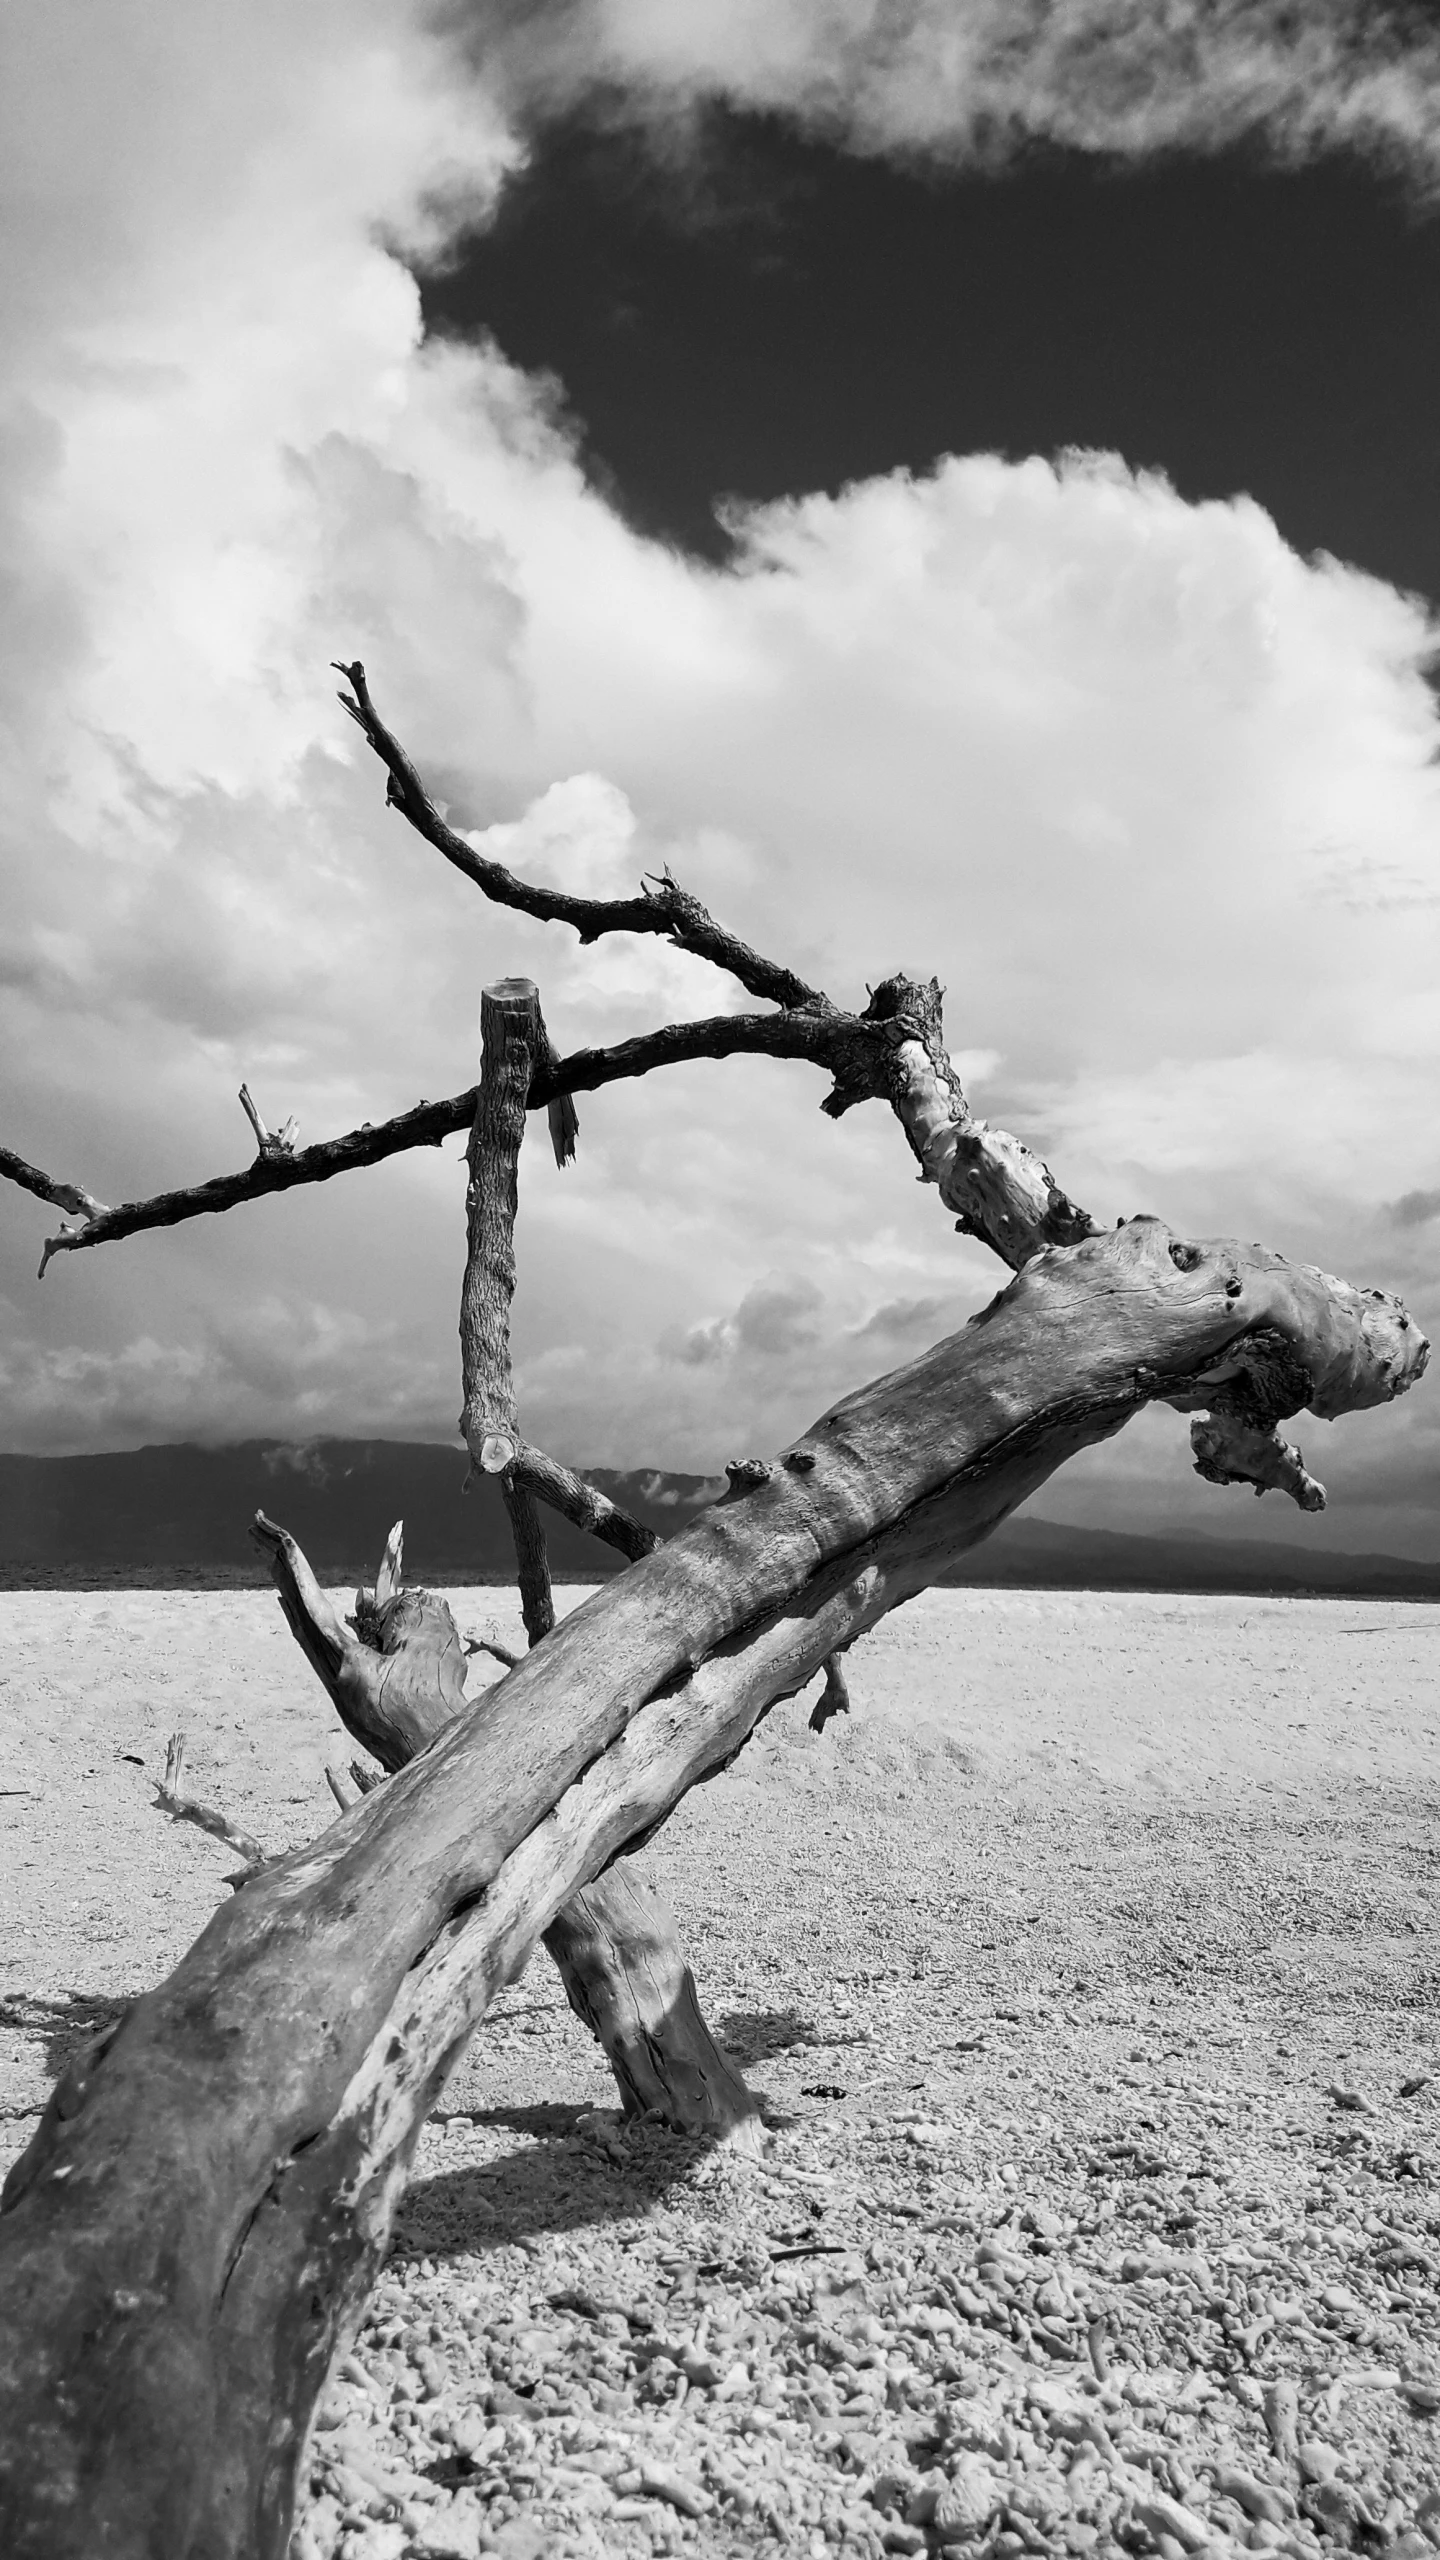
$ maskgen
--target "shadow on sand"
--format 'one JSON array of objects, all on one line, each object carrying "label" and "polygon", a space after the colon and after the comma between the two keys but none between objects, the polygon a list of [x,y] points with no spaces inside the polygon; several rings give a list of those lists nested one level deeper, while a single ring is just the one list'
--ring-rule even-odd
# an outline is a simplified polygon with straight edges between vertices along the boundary
[{"label": "shadow on sand", "polygon": [[100,1997],[71,1990],[48,1998],[17,1991],[0,2000],[0,2027],[34,2038],[41,2044],[46,2069],[52,2079],[57,2078],[95,2037],[116,2025],[138,1995]]}]

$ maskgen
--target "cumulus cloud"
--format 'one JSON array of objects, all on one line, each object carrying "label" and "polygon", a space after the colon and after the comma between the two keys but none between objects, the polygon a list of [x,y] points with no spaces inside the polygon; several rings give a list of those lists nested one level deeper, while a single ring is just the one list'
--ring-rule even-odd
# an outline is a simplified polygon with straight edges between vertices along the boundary
[{"label": "cumulus cloud", "polygon": [[[738,1001],[709,970],[652,942],[594,946],[487,907],[384,809],[382,776],[335,706],[329,660],[356,656],[456,823],[531,875],[609,891],[666,861],[741,932],[848,1001],[898,965],[939,971],[955,1044],[992,1113],[1050,1151],[1065,1185],[1103,1217],[1146,1206],[1386,1279],[1411,1247],[1384,1207],[1432,1172],[1440,794],[1425,608],[1331,560],[1300,561],[1249,501],[1194,506],[1116,457],[942,457],[933,469],[741,514],[735,565],[705,569],[636,536],[583,477],[552,396],[487,348],[426,347],[404,250],[491,200],[518,152],[489,70],[405,0],[234,13],[167,0],[109,18],[54,0],[3,92],[13,251],[0,282],[0,565],[10,601],[1,656],[5,1140],[116,1200],[244,1161],[237,1083],[313,1138],[473,1081],[479,984],[531,973],[561,1047]],[[994,1263],[948,1228],[879,1106],[828,1123],[811,1070],[737,1059],[582,1098],[580,1158],[563,1176],[534,1147],[524,1167],[515,1345],[526,1426],[567,1457],[703,1469],[782,1440],[867,1373],[955,1325],[996,1286]],[[454,1147],[308,1193],[32,1271],[46,1213],[7,1193],[0,1225],[4,1436],[12,1447],[103,1446],[159,1436],[452,1430],[463,1171]],[[631,87],[772,88],[809,114],[828,20],[817,9],[637,11],[568,19],[575,61],[598,26]],[[852,8],[826,78],[860,141],[900,140],[938,19]],[[1111,137],[1173,90],[1142,22],[1107,12],[1108,45],[1132,47],[1136,92]],[[945,13],[969,90],[1000,20],[979,7]],[[1065,10],[1023,19],[1015,94],[1053,59]],[[1381,132],[1379,71],[1356,54],[1347,91]],[[1408,115],[1427,77],[1423,46],[1395,67]]]},{"label": "cumulus cloud", "polygon": [[516,101],[551,108],[607,88],[623,114],[647,109],[673,137],[677,112],[718,96],[744,108],[783,112],[862,150],[994,166],[1036,139],[1128,159],[1169,149],[1214,150],[1251,138],[1291,162],[1334,147],[1359,149],[1405,171],[1428,192],[1440,181],[1440,42],[1415,12],[1370,0],[1310,0],[1303,10],[1275,0],[1067,0],[713,0],[524,0],[505,15],[500,43],[491,7],[466,13],[481,57],[497,62]]}]

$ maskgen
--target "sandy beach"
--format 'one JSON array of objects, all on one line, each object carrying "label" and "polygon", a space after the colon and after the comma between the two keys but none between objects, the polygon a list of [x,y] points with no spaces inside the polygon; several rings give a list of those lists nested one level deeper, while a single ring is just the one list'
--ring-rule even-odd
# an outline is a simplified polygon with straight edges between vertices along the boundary
[{"label": "sandy beach", "polygon": [[[946,2506],[991,2502],[970,2536],[1010,2549],[1379,2548],[1416,2527],[1437,2472],[1435,2103],[1436,1615],[1404,1604],[958,1591],[926,1595],[854,1649],[851,1716],[812,1736],[798,1703],[775,1713],[732,1770],[688,1799],[648,1855],[676,1904],[707,2014],[768,2100],[768,2152],[753,2169],[613,2119],[613,2088],[540,1955],[491,2016],[427,2135],[371,2321],[324,2409],[301,2552],[389,2560],[407,2553],[743,2551],[765,2536],[805,2551],[947,2548],[968,2538]],[[224,1894],[225,1848],[152,1810],[168,1734],[187,1732],[193,1786],[275,1850],[314,1836],[333,1815],[322,1771],[350,1747],[266,1592],[0,1594],[4,1746],[0,2142],[14,2155],[68,2052],[172,1963]],[[462,1630],[519,1632],[506,1594],[451,1593]],[[1275,2434],[1276,2384],[1292,2390],[1299,2420]]]}]

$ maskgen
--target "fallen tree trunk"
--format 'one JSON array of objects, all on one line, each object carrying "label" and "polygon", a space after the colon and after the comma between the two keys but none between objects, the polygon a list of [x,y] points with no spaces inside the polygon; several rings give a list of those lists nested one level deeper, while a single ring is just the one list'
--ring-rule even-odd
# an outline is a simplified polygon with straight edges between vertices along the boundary
[{"label": "fallen tree trunk", "polygon": [[1069,1248],[1044,1251],[959,1335],[836,1407],[768,1470],[588,1601],[432,1746],[313,1844],[257,1874],[214,1919],[171,1976],[64,2076],[0,2203],[0,2513],[15,2560],[283,2560],[316,2396],[375,2276],[421,2123],[497,1987],[511,1978],[562,1904],[733,1756],[770,1706],[988,1533],[1075,1451],[1111,1434],[1152,1397],[1246,1399],[1262,1422],[1306,1403],[1325,1416],[1388,1400],[1420,1374],[1428,1346],[1395,1302],[1231,1244],[1192,1246],[1148,1218]]}]

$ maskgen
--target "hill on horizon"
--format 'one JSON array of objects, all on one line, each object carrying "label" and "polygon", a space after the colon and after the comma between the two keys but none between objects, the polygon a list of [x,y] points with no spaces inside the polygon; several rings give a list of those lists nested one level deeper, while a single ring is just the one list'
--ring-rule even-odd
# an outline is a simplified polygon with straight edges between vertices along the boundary
[{"label": "hill on horizon", "polygon": [[[52,1458],[0,1453],[0,1583],[7,1587],[103,1580],[264,1582],[267,1577],[246,1533],[257,1507],[292,1531],[322,1579],[371,1582],[392,1522],[404,1517],[407,1575],[439,1584],[505,1584],[514,1580],[509,1528],[495,1483],[485,1479],[464,1495],[465,1454],[443,1444],[327,1439],[301,1444],[257,1441],[216,1448],[174,1443],[125,1452]],[[993,1587],[1299,1594],[1440,1600],[1440,1566],[1385,1554],[1353,1555],[1208,1535],[1139,1536],[1021,1517],[1007,1523],[945,1578],[951,1584]],[[673,1534],[723,1490],[723,1480],[661,1469],[596,1469],[590,1475],[611,1497],[663,1535]],[[545,1514],[554,1579],[593,1582],[619,1569],[622,1560],[554,1514]]]}]

